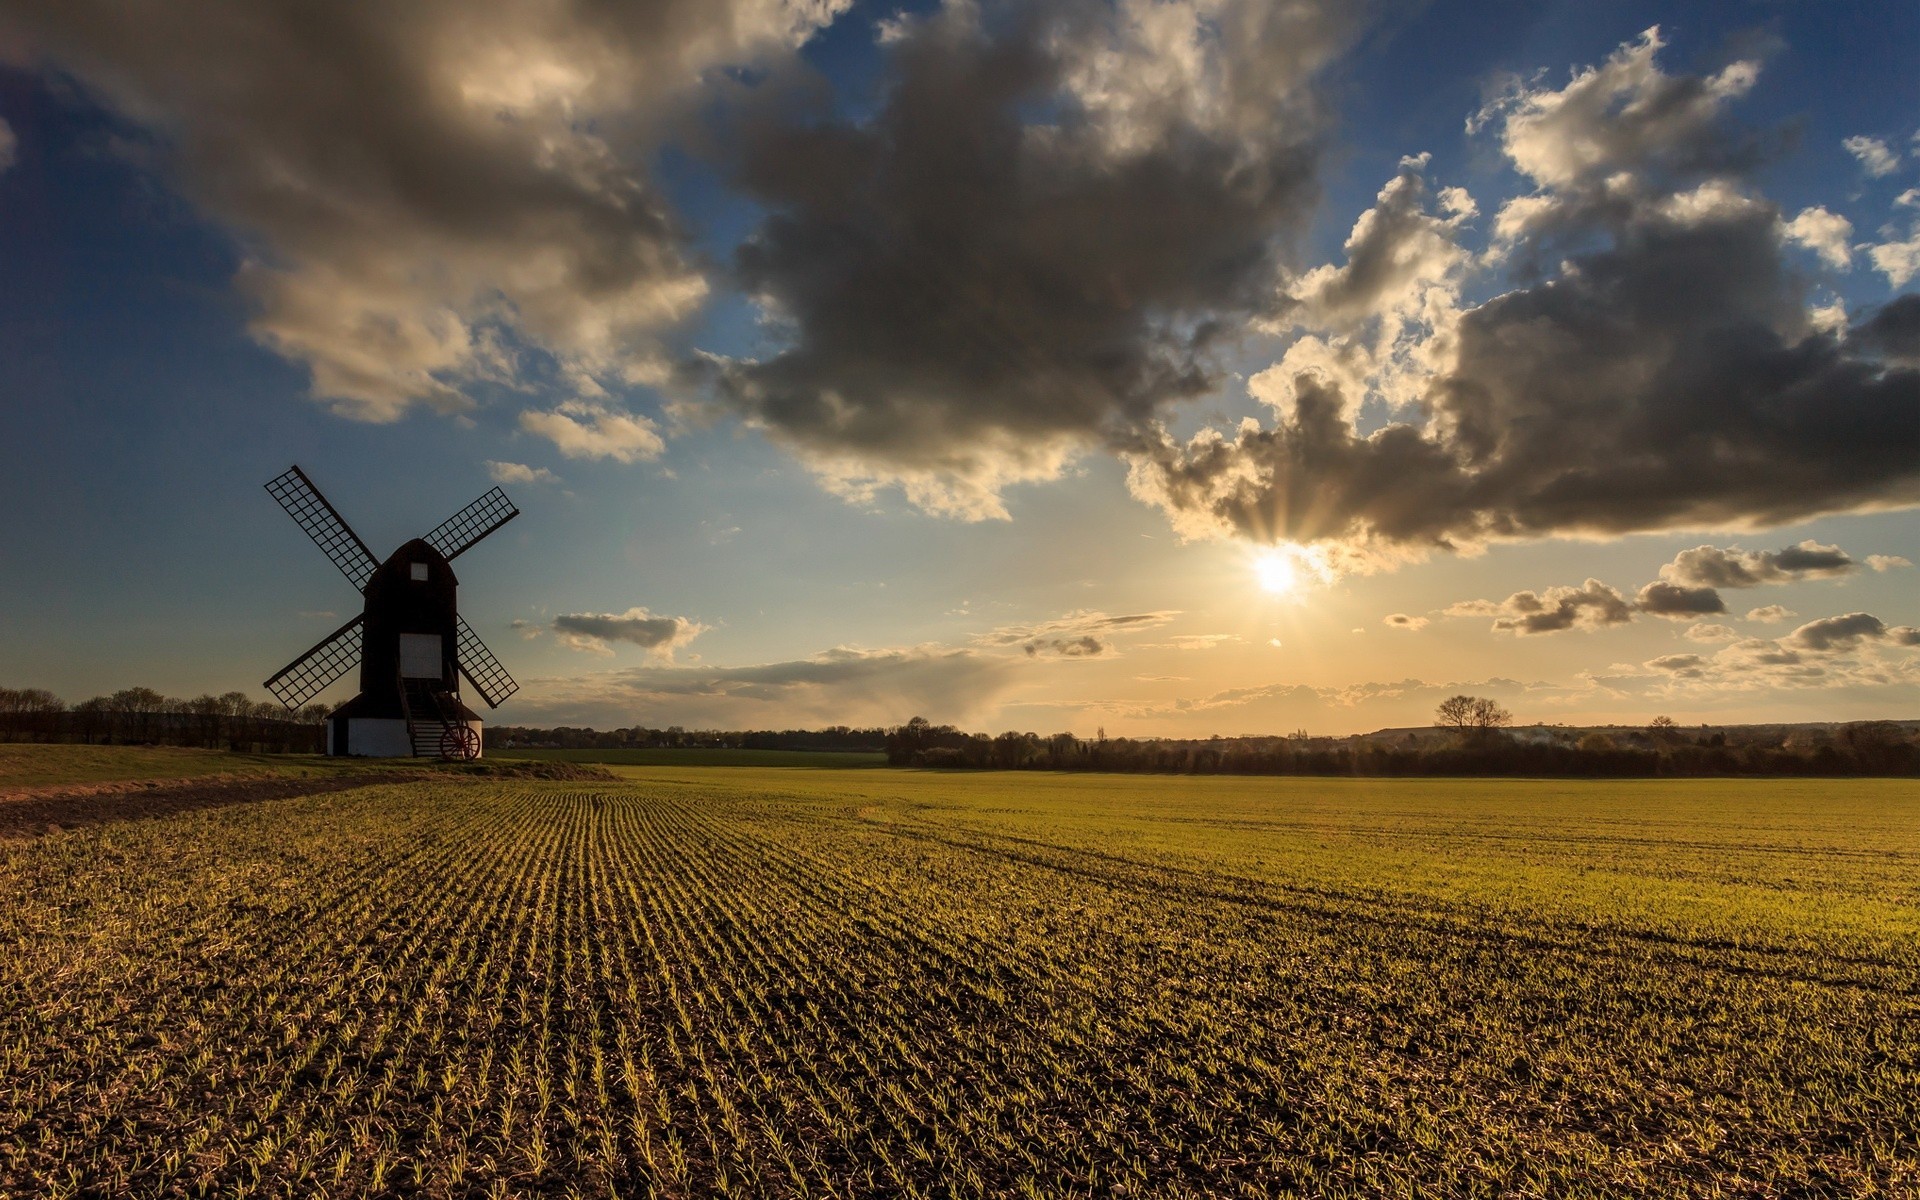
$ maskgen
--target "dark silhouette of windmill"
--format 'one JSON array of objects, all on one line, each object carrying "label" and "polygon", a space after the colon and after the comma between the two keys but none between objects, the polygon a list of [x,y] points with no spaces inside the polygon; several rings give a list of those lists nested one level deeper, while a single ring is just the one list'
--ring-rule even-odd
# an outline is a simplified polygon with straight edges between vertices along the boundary
[{"label": "dark silhouette of windmill", "polygon": [[489,708],[496,708],[517,690],[517,684],[457,612],[457,580],[449,563],[520,513],[496,486],[423,537],[404,543],[383,562],[378,560],[297,465],[264,486],[363,596],[364,611],[266,681],[264,686],[290,710],[305,704],[359,663],[360,693],[327,716],[327,754],[397,757],[479,758],[481,718],[460,701],[459,679],[463,675]]}]

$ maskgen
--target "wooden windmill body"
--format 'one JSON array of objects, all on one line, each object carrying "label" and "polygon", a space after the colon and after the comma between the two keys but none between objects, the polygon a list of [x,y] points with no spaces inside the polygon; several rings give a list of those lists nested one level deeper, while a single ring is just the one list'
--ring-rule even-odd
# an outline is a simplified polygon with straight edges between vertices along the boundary
[{"label": "wooden windmill body", "polygon": [[301,707],[358,664],[360,668],[360,693],[328,715],[326,747],[328,755],[478,759],[481,752],[481,718],[460,699],[462,677],[491,709],[517,691],[517,684],[457,612],[457,578],[450,562],[519,513],[498,487],[490,491],[425,536],[406,542],[381,563],[297,465],[265,486],[270,493],[363,595],[363,611],[268,680],[265,686],[290,709]]}]

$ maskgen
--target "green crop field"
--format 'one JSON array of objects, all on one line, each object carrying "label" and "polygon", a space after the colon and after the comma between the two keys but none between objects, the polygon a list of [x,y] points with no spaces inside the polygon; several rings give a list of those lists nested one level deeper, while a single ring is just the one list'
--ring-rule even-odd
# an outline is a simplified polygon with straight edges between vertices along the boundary
[{"label": "green crop field", "polygon": [[0,1194],[363,1196],[1914,1196],[1920,1177],[1920,787],[1901,781],[1600,783],[1050,776],[624,765],[618,782],[426,779],[106,823],[0,845]]}]

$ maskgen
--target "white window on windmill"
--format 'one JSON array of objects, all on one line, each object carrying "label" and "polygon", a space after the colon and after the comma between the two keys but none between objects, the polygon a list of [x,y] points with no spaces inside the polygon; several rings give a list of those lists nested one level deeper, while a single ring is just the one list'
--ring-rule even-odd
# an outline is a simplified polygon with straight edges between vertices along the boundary
[{"label": "white window on windmill", "polygon": [[429,571],[428,564],[421,562],[411,562],[410,567],[410,577],[412,581],[421,582],[427,581],[429,577]]},{"label": "white window on windmill", "polygon": [[440,679],[443,674],[442,649],[442,636],[435,634],[401,633],[399,637],[400,674],[405,678],[422,679]]}]

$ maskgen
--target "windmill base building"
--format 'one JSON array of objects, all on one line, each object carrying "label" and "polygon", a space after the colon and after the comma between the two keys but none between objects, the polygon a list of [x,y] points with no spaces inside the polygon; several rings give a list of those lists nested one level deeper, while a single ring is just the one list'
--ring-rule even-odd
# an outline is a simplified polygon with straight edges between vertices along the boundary
[{"label": "windmill base building", "polygon": [[518,686],[457,612],[457,579],[450,562],[519,513],[497,487],[422,538],[407,542],[379,563],[297,465],[266,487],[363,595],[364,610],[268,681],[265,686],[290,709],[305,704],[357,664],[360,668],[360,692],[326,718],[326,752],[332,756],[477,758],[482,754],[482,720],[460,697],[463,676],[488,707],[498,707]]}]

